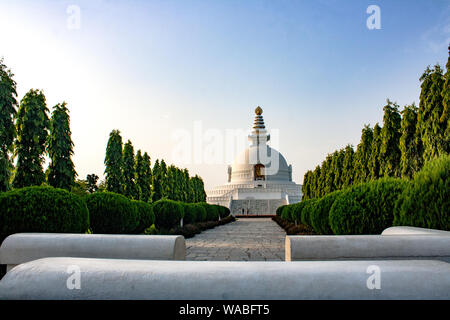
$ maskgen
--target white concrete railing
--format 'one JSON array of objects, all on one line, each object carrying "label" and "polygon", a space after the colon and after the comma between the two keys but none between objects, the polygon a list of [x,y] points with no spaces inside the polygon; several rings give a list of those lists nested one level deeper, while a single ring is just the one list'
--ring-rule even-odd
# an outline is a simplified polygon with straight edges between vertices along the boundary
[{"label": "white concrete railing", "polygon": [[388,236],[384,235],[363,235],[321,236],[286,236],[285,249],[285,261],[310,260],[357,260],[382,259],[386,260],[397,259],[435,259],[450,262],[450,237],[435,234],[431,235],[392,235]]},{"label": "white concrete railing", "polygon": [[271,299],[450,299],[450,264],[440,261],[427,260],[359,261],[242,262],[117,260],[76,258],[45,258],[20,265],[11,270],[0,282],[0,299],[140,299],[181,299],[185,300],[234,299],[262,300]]},{"label": "white concrete railing", "polygon": [[450,236],[450,232],[448,231],[441,230],[415,227],[405,226],[394,226],[396,227],[391,227],[384,230],[381,234],[382,235],[435,235]]},{"label": "white concrete railing", "polygon": [[72,257],[95,258],[159,260],[185,260],[186,253],[184,236],[135,235],[78,234],[36,233],[19,233],[11,235],[4,240],[0,248],[0,264],[7,264],[7,272],[15,266],[30,261],[42,258],[51,257]]}]

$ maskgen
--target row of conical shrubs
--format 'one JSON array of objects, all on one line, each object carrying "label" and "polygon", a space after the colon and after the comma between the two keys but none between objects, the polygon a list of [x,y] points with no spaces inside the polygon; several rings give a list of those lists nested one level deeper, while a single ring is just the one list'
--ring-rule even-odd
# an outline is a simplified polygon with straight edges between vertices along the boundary
[{"label": "row of conical shrubs", "polygon": [[159,200],[152,204],[141,201],[131,200],[122,195],[109,192],[98,192],[82,197],[64,190],[46,186],[33,186],[0,193],[0,242],[10,234],[23,232],[83,233],[87,232],[113,234],[141,234],[146,229],[154,224],[157,229],[169,229],[179,226],[182,220],[186,224],[209,221],[216,221],[229,215],[230,211],[226,207],[204,203],[185,203],[164,199]]},{"label": "row of conical shrubs", "polygon": [[426,164],[421,171],[416,174],[413,180],[409,180],[393,178],[384,178],[357,185],[325,195],[324,197],[305,200],[299,203],[283,206],[277,209],[277,214],[288,221],[305,224],[313,228],[316,233],[321,234],[380,234],[385,228],[395,225],[403,225],[446,230],[450,230],[450,156],[442,156]]}]

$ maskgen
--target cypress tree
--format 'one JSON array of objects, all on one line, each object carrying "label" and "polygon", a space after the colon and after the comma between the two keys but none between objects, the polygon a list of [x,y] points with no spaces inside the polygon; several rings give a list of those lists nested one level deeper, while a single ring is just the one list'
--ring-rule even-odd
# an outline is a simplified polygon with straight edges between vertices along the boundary
[{"label": "cypress tree", "polygon": [[328,154],[325,161],[326,166],[325,179],[325,184],[322,196],[323,195],[327,194],[335,190],[334,181],[334,169],[332,165],[333,163],[333,155]]},{"label": "cypress tree", "polygon": [[382,140],[381,137],[381,133],[382,129],[379,125],[378,123],[374,126],[373,131],[373,136],[371,150],[371,154],[369,160],[368,169],[370,177],[371,180],[375,180],[379,178],[381,176],[380,173],[380,153]]},{"label": "cypress tree", "polygon": [[440,123],[443,129],[443,149],[444,153],[449,154],[450,152],[450,45],[449,48],[449,56],[448,61],[446,67],[446,72],[444,76],[445,80],[443,86],[442,93],[441,93],[443,101],[443,110],[442,114],[440,118]]},{"label": "cypress tree", "polygon": [[423,155],[424,161],[427,161],[437,157],[442,154],[445,154],[446,144],[444,122],[440,120],[444,114],[444,109],[442,93],[444,88],[444,78],[441,67],[439,65],[435,65],[433,69],[427,68],[419,80],[422,81],[418,115],[418,128],[423,145]]},{"label": "cypress tree", "polygon": [[105,182],[107,191],[121,194],[122,192],[123,179],[122,170],[122,138],[119,130],[113,130],[110,134],[107,146],[105,160]]},{"label": "cypress tree", "polygon": [[123,187],[122,185],[123,194],[130,199],[134,199],[139,198],[136,191],[135,172],[135,166],[134,149],[132,144],[130,140],[125,143],[123,150],[122,170],[123,178]]},{"label": "cypress tree", "polygon": [[355,183],[367,182],[370,178],[369,163],[372,150],[373,135],[373,131],[369,125],[365,125],[362,131],[360,143],[358,145],[355,154],[354,162],[355,172]]},{"label": "cypress tree", "polygon": [[400,162],[401,154],[399,146],[401,122],[401,116],[398,109],[398,105],[387,100],[387,104],[384,108],[383,127],[381,131],[380,165],[380,171],[382,176],[400,177]]},{"label": "cypress tree", "polygon": [[313,172],[312,187],[311,198],[315,198],[320,196],[320,183],[319,183],[321,172],[321,168],[320,166],[316,166],[315,170]]},{"label": "cypress tree", "polygon": [[303,183],[302,188],[302,199],[310,199],[311,197],[311,180],[312,174],[313,174],[311,170],[308,170],[304,175]]},{"label": "cypress tree", "polygon": [[162,191],[161,178],[161,170],[158,158],[153,166],[152,173],[152,192],[151,199],[152,197],[152,202],[155,202],[163,197]]},{"label": "cypress tree", "polygon": [[3,58],[0,59],[0,192],[10,190],[10,181],[12,164],[10,158],[10,154],[13,150],[13,143],[16,136],[16,129],[14,125],[14,118],[16,114],[17,100],[16,83],[13,78],[14,76],[12,73],[3,62]]},{"label": "cypress tree", "polygon": [[334,182],[335,188],[338,190],[342,188],[343,182],[342,178],[343,174],[343,164],[345,155],[345,151],[344,149],[340,149],[340,150],[335,152],[336,154],[333,159]]},{"label": "cypress tree", "polygon": [[47,174],[47,180],[50,185],[56,188],[60,188],[68,190],[74,185],[77,174],[74,167],[71,157],[73,154],[73,143],[71,137],[70,122],[69,111],[66,106],[66,101],[61,104],[58,104],[54,107],[50,121],[47,151],[50,159],[50,162]]},{"label": "cypress tree", "polygon": [[41,90],[36,90],[30,89],[25,95],[21,101],[17,114],[16,128],[17,134],[15,153],[17,160],[17,167],[13,182],[14,188],[20,188],[35,185],[40,185],[44,182],[45,178],[42,165],[44,161],[45,148],[48,135],[49,120],[48,115],[48,110],[45,97]]},{"label": "cypress tree", "polygon": [[151,164],[151,160],[149,155],[148,155],[146,151],[143,156],[143,165],[144,169],[143,172],[144,174],[143,179],[144,177],[143,182],[140,186],[140,200],[147,202],[151,199],[152,176]]},{"label": "cypress tree", "polygon": [[410,179],[413,178],[414,174],[420,170],[422,166],[422,162],[421,141],[417,131],[417,120],[418,108],[413,104],[409,106],[405,106],[401,113],[402,113],[401,128],[400,147],[401,155],[400,165],[401,169],[401,177]]},{"label": "cypress tree", "polygon": [[164,198],[168,197],[168,188],[167,170],[167,166],[164,160],[165,159],[161,159],[160,164],[160,180],[162,196]]},{"label": "cypress tree", "polygon": [[347,145],[344,150],[344,154],[342,176],[342,188],[344,188],[350,186],[354,183],[354,175],[355,177],[354,168],[354,150],[352,145]]}]

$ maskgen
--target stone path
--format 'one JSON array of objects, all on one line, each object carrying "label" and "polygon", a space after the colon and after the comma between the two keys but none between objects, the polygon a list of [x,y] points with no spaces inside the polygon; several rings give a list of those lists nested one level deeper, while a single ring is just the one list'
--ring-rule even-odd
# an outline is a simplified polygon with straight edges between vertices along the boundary
[{"label": "stone path", "polygon": [[236,221],[228,224],[204,231],[192,238],[186,240],[186,260],[192,260],[239,261],[284,261],[284,246],[286,233],[273,221],[269,218],[241,218]]}]

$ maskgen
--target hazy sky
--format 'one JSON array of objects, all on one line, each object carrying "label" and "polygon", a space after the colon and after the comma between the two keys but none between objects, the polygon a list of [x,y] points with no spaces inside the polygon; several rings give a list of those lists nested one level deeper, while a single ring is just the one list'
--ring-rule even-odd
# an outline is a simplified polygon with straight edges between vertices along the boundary
[{"label": "hazy sky", "polygon": [[[112,129],[120,129],[124,142],[130,138],[135,148],[147,151],[153,160],[163,158],[202,176],[208,189],[226,182],[229,153],[215,159],[218,164],[209,164],[206,154],[227,150],[221,140],[231,130],[248,130],[253,122],[255,106],[261,105],[268,130],[277,129],[279,140],[277,147],[293,166],[293,179],[300,184],[306,170],[314,168],[327,154],[350,143],[357,145],[363,125],[382,121],[382,109],[387,97],[403,105],[418,101],[420,86],[419,77],[427,65],[438,63],[445,65],[448,55],[447,47],[450,41],[450,2],[446,0],[384,1],[274,1],[229,0],[175,1],[38,1],[0,0],[0,54],[13,72],[18,85],[19,101],[30,88],[43,88],[49,108],[65,100],[70,108],[72,136],[75,146],[74,162],[80,179],[93,172],[103,178],[105,149],[109,133]],[[368,5],[379,5],[381,13],[381,29],[369,30],[366,25]],[[192,150],[192,157],[178,158],[176,151],[182,149],[180,144],[190,140],[193,144],[186,149]]]}]

